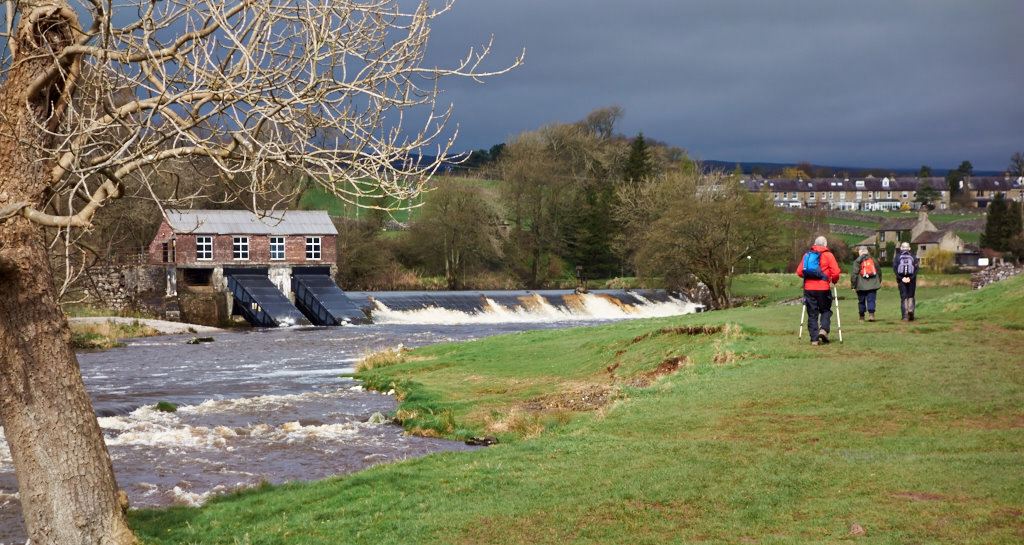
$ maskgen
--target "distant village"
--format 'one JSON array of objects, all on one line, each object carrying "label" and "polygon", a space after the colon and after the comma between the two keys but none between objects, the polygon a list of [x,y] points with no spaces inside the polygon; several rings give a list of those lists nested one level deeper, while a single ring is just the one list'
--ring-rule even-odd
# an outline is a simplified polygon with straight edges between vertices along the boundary
[{"label": "distant village", "polygon": [[[950,208],[953,199],[945,178],[939,177],[890,177],[876,178],[868,176],[862,179],[817,178],[805,179],[769,179],[747,178],[740,181],[751,191],[772,193],[776,207],[789,208],[822,208],[830,210],[873,211],[916,210],[923,205],[917,193],[927,187],[934,191],[935,196],[931,203],[935,209],[944,210]],[[1024,177],[970,177],[960,181],[961,193],[958,197],[959,204],[974,208],[985,208],[997,194],[1002,193],[1007,200],[1024,201]]]}]

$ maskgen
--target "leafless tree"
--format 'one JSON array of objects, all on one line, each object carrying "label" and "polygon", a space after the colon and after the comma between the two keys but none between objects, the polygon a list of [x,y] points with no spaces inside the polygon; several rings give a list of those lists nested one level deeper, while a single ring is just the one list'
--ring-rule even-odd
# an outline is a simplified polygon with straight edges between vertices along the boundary
[{"label": "leafless tree", "polygon": [[[409,12],[399,0],[161,0],[87,0],[74,5],[65,0],[7,0],[5,77],[0,92],[0,278],[0,412],[17,473],[26,526],[33,544],[122,544],[136,541],[126,524],[107,451],[69,343],[69,329],[59,307],[47,253],[50,242],[74,240],[108,202],[129,193],[158,200],[169,195],[161,169],[170,161],[203,161],[217,172],[208,180],[197,180],[193,191],[252,196],[244,205],[254,210],[262,205],[255,196],[280,193],[279,169],[297,172],[351,203],[406,203],[423,188],[440,161],[416,162],[423,152],[443,159],[452,145],[451,108],[437,108],[440,80],[447,77],[486,78],[520,64],[522,56],[494,71],[482,65],[491,48],[488,42],[445,69],[423,63],[432,21],[452,8],[451,0],[434,9],[423,0]],[[47,240],[45,228],[57,230]]]}]

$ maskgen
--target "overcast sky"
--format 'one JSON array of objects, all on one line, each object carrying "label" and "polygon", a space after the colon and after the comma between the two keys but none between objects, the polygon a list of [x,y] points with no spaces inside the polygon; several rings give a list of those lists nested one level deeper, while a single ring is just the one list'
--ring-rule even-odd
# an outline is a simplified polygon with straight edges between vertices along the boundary
[{"label": "overcast sky", "polygon": [[954,167],[966,158],[978,169],[1005,169],[1013,152],[1024,149],[1024,0],[700,0],[459,0],[452,12],[435,22],[430,62],[457,58],[469,46],[495,34],[494,64],[510,61],[521,47],[527,50],[526,64],[512,73],[481,84],[448,82],[443,100],[455,103],[460,132],[459,149],[483,148],[552,121],[575,121],[596,107],[618,104],[626,111],[618,131],[643,134],[686,149],[698,158],[734,161],[809,162],[839,166]]}]

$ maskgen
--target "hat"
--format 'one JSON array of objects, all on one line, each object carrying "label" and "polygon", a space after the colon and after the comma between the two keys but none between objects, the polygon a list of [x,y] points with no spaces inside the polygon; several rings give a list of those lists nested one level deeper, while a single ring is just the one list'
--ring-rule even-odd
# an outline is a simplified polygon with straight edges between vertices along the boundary
[{"label": "hat", "polygon": [[822,236],[818,236],[814,241],[814,245],[819,246],[826,247],[826,249],[828,245],[826,237]]},{"label": "hat", "polygon": [[866,246],[861,246],[858,251],[859,255],[868,255],[869,252]]},{"label": "hat", "polygon": [[911,245],[907,242],[903,242],[900,246],[900,250],[903,251],[910,251],[911,249]]}]

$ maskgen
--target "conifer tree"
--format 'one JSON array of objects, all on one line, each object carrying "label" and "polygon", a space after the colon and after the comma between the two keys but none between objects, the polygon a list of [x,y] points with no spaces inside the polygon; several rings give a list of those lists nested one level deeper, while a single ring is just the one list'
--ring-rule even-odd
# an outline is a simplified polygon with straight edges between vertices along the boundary
[{"label": "conifer tree", "polygon": [[654,173],[654,165],[649,147],[641,131],[633,141],[623,169],[623,179],[629,182],[638,182],[650,178]]}]

